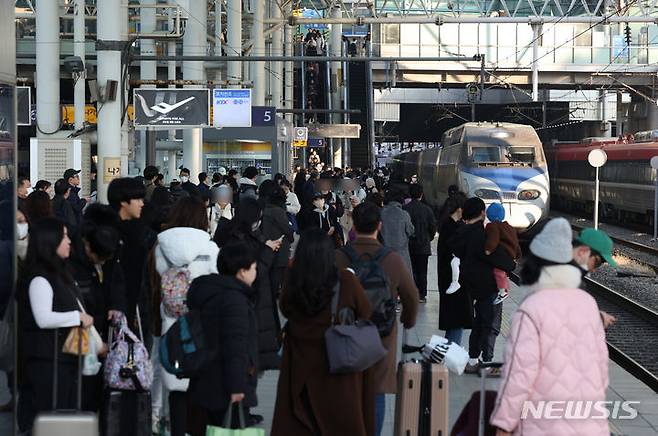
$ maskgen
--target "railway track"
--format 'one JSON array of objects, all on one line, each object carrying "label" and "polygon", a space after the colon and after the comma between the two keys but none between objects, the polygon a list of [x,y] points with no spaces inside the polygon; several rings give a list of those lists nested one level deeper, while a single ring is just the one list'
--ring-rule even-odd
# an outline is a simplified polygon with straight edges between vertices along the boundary
[{"label": "railway track", "polygon": [[[615,244],[617,244],[641,252],[658,256],[658,247],[644,244],[634,241],[627,240],[613,235],[608,234]],[[572,228],[577,231],[582,230],[587,227],[579,224],[571,223]]]},{"label": "railway track", "polygon": [[[640,380],[653,390],[658,393],[658,312],[644,306],[634,301],[601,283],[589,278],[585,278],[586,289],[596,300],[601,310],[611,314],[617,318],[617,322],[606,330],[606,340],[609,352],[610,358],[631,374]],[[517,275],[513,275],[512,280],[518,284],[520,280]]]}]

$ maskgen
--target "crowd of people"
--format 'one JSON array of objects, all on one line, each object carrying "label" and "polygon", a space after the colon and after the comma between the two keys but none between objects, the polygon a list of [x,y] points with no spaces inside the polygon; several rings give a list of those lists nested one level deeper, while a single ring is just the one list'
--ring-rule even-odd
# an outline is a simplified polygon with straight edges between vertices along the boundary
[{"label": "crowd of people", "polygon": [[[506,274],[516,269],[521,253],[516,233],[505,221],[505,209],[494,203],[487,208],[481,198],[468,198],[453,185],[443,206],[435,209],[425,202],[422,184],[398,179],[385,168],[373,170],[329,169],[319,172],[297,167],[289,180],[283,173],[262,181],[257,167],[212,174],[199,173],[197,185],[190,181],[190,171],[182,167],[179,179],[166,186],[156,167],[146,167],[142,177],[113,179],[108,188],[108,206],[79,197],[79,171],[70,168],[56,182],[39,181],[32,193],[28,178],[19,179],[17,222],[19,273],[16,296],[19,331],[17,409],[19,429],[29,435],[36,415],[53,408],[53,366],[57,361],[57,409],[76,408],[78,357],[64,346],[78,326],[99,337],[98,362],[107,367],[113,347],[112,333],[122,325],[135,332],[150,354],[154,381],[141,389],[150,393],[153,433],[166,426],[172,436],[204,435],[207,426],[225,426],[227,416],[242,414],[248,426],[261,424],[263,417],[254,413],[259,377],[266,370],[280,371],[271,435],[381,435],[388,395],[397,392],[397,318],[406,330],[414,327],[420,306],[428,300],[428,265],[436,232],[439,300],[439,328],[451,342],[461,344],[464,329],[470,329],[467,372],[476,373],[482,364],[492,360],[502,317],[502,304],[511,291]],[[602,232],[588,228],[574,242],[566,220],[550,220],[531,242],[520,276],[531,292],[515,315],[507,342],[501,388],[492,420],[502,434],[528,427],[528,434],[546,434],[564,422],[519,421],[524,399],[556,398],[562,385],[586,399],[605,399],[607,363],[604,328],[611,320],[579,286],[583,275],[606,262],[614,265],[611,240]],[[373,366],[346,374],[331,373],[324,338],[328,328],[347,319],[374,319],[387,354]],[[199,312],[204,334],[213,351],[204,367],[189,378],[180,378],[163,368],[160,354],[167,333],[190,311]],[[103,369],[82,378],[83,409],[107,414],[108,384]],[[604,424],[583,420],[581,434],[604,434]],[[369,296],[382,289],[388,294],[385,302],[375,306]],[[577,364],[563,365],[572,350],[579,350]],[[364,282],[362,271],[366,269],[383,280]]]}]

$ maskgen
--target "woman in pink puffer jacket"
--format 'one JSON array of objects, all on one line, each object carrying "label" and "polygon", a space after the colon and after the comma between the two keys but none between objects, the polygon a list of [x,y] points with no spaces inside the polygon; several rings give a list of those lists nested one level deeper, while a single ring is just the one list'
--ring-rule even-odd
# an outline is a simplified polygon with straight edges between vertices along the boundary
[{"label": "woman in pink puffer jacket", "polygon": [[521,273],[523,282],[529,284],[530,293],[524,300],[513,317],[511,329],[506,344],[503,374],[491,423],[499,429],[497,434],[568,436],[606,436],[610,435],[604,403],[608,378],[608,355],[603,327],[596,302],[587,292],[578,289],[582,278],[580,269],[568,263],[572,261],[571,228],[566,220],[559,218],[549,222],[530,244],[530,254]]}]

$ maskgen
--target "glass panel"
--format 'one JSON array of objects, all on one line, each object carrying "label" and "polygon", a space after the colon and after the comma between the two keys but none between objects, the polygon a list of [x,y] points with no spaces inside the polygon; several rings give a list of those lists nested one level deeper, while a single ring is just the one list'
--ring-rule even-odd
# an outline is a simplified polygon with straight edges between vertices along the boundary
[{"label": "glass panel", "polygon": [[15,207],[16,190],[14,186],[15,134],[16,123],[14,109],[14,86],[0,83],[0,311],[4,312],[5,307],[12,292],[14,283],[14,230],[16,226]]},{"label": "glass panel", "polygon": [[522,162],[533,163],[535,158],[535,152],[534,147],[528,146],[530,147],[515,146],[508,148],[508,153],[506,157],[510,162]]},{"label": "glass panel", "polygon": [[404,24],[400,26],[400,40],[402,44],[412,44],[419,45],[419,24]]},{"label": "glass panel", "polygon": [[500,162],[500,151],[499,147],[479,147],[471,147],[470,151],[472,160],[474,163],[485,162]]},{"label": "glass panel", "polygon": [[400,44],[400,24],[383,24],[382,27],[382,42],[388,44]]},{"label": "glass panel", "polygon": [[438,29],[436,25],[432,24],[420,24],[420,41],[421,45],[438,45],[439,41]]}]

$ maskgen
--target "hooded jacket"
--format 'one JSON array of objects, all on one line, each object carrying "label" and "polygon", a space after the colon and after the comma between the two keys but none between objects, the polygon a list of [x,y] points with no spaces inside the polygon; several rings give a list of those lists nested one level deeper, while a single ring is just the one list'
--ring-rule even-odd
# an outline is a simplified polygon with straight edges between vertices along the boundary
[{"label": "hooded jacket", "polygon": [[[496,406],[490,420],[492,425],[519,435],[601,436],[610,434],[607,419],[547,419],[543,417],[534,418],[532,411],[523,419],[524,402],[530,401],[536,409],[538,401],[605,401],[608,382],[608,353],[598,307],[591,295],[577,288],[581,280],[581,270],[571,265],[556,265],[544,267],[537,283],[530,288],[531,292],[520,305],[513,317],[510,333],[506,342],[503,374],[496,402]],[[597,412],[594,407],[592,414],[596,416]]]},{"label": "hooded jacket", "polygon": [[231,393],[244,393],[243,407],[252,407],[256,405],[256,393],[258,358],[258,341],[257,320],[255,307],[256,291],[234,277],[214,274],[201,276],[192,283],[188,295],[188,307],[200,310],[204,332],[210,345],[216,349],[217,355],[211,364],[197,377],[190,380],[188,393],[192,402],[206,409],[217,411],[227,409]]},{"label": "hooded jacket", "polygon": [[[158,240],[155,250],[155,265],[157,273],[161,276],[171,267],[186,267],[190,273],[190,281],[204,275],[217,273],[217,258],[220,250],[211,239],[208,233],[198,229],[185,227],[175,227],[162,232],[158,236]],[[164,385],[170,390],[181,391],[187,390],[188,379],[178,379],[174,375],[163,372]],[[162,319],[162,334],[166,333],[169,328],[175,323],[176,319],[166,314],[160,304],[160,312]]]},{"label": "hooded jacket", "polygon": [[239,190],[239,198],[241,199],[247,197],[258,199],[257,190],[257,184],[253,180],[243,177],[238,180]]}]

